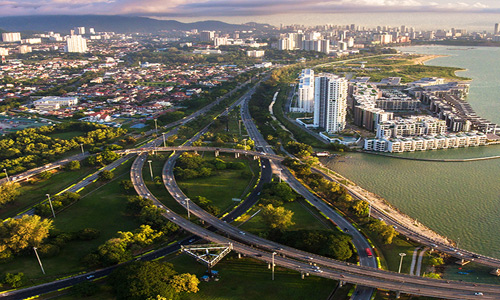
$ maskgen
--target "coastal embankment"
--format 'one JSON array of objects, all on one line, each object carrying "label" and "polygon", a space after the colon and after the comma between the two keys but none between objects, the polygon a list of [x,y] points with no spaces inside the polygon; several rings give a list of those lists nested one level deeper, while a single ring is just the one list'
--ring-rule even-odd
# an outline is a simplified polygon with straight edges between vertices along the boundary
[{"label": "coastal embankment", "polygon": [[487,160],[499,159],[500,155],[484,157],[470,158],[456,158],[444,159],[426,158],[406,157],[396,155],[378,152],[368,151],[360,151],[360,152],[368,154],[381,156],[399,159],[410,160],[418,161],[435,162],[469,162]]}]

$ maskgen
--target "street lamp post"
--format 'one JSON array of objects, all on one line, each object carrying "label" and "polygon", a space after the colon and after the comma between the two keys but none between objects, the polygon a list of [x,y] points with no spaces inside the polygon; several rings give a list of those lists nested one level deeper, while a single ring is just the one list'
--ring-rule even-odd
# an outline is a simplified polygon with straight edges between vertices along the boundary
[{"label": "street lamp post", "polygon": [[55,219],[56,215],[55,217],[55,214],[52,203],[51,199],[49,194],[47,194],[45,195],[49,198],[48,199],[51,209],[54,219]]},{"label": "street lamp post", "polygon": [[151,180],[153,181],[153,177],[152,164],[151,166],[152,160],[148,160],[149,165],[150,169]]},{"label": "street lamp post", "polygon": [[166,148],[165,134],[166,133],[162,133],[164,147]]},{"label": "street lamp post", "polygon": [[187,212],[188,220],[190,220],[190,213],[189,204],[190,198],[186,198],[185,201],[186,199]]},{"label": "street lamp post", "polygon": [[399,266],[398,273],[401,273],[401,269],[402,265],[403,257],[406,256],[406,253],[399,253],[400,257],[401,257]]},{"label": "street lamp post", "polygon": [[84,154],[83,142],[81,145],[80,143],[82,155]]},{"label": "street lamp post", "polygon": [[34,251],[40,266],[43,274],[45,275],[45,272],[41,261],[37,252],[37,248],[35,247],[33,247]]},{"label": "street lamp post", "polygon": [[274,282],[274,267],[275,265],[274,260],[274,256],[278,253],[274,252],[272,254],[272,279]]},{"label": "street lamp post", "polygon": [[10,181],[8,174],[6,169],[3,169],[3,170],[5,173],[7,180],[8,181]]}]

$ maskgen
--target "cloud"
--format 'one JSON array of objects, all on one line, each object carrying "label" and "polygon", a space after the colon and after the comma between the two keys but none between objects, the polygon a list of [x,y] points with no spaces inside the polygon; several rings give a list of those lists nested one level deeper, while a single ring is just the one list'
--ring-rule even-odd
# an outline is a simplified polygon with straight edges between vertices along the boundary
[{"label": "cloud", "polygon": [[[499,10],[500,6],[497,0],[482,0],[488,3],[476,2],[478,0],[461,0],[453,3],[448,0],[313,0],[306,1],[302,0],[13,0],[0,0],[0,15],[31,14],[121,14],[149,16],[184,17],[250,16],[269,15],[292,13],[309,13],[368,12],[446,12],[450,11],[477,12],[493,10]],[[492,10],[488,2],[494,6]]]}]

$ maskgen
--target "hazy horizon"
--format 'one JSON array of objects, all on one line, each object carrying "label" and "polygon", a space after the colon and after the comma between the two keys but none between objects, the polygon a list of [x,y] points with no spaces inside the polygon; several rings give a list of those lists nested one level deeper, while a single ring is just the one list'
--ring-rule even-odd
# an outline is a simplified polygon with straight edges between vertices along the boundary
[{"label": "hazy horizon", "polygon": [[429,30],[458,28],[473,31],[492,31],[495,23],[500,23],[500,14],[480,13],[414,13],[390,12],[386,13],[380,12],[378,13],[346,13],[324,14],[284,14],[269,16],[249,16],[243,17],[239,16],[229,17],[180,17],[176,18],[162,17],[154,17],[155,19],[166,20],[175,20],[183,22],[192,22],[210,20],[214,20],[237,24],[250,22],[265,23],[279,27],[281,24],[286,25],[296,24],[310,26],[331,24],[336,25],[347,25],[354,24],[361,27],[390,26],[399,26],[404,25],[415,28],[417,30]]},{"label": "hazy horizon", "polygon": [[393,26],[408,25],[420,30],[448,27],[461,28],[472,30],[487,30],[500,20],[500,0],[460,0],[456,2],[449,0],[311,0],[307,1],[295,0],[173,0],[167,1],[159,0],[6,0],[0,2],[0,16],[39,15],[83,15],[87,14],[144,16],[165,19],[185,21],[208,20],[219,20],[234,23],[243,23],[251,21],[276,25],[283,24],[301,24],[308,25],[331,24],[349,24],[354,23],[363,26],[389,25]]}]

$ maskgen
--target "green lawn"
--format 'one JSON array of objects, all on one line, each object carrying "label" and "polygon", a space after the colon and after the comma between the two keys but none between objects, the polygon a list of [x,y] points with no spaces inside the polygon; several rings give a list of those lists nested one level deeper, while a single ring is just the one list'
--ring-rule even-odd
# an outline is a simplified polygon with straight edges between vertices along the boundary
[{"label": "green lawn", "polygon": [[85,132],[81,131],[70,131],[68,132],[54,133],[47,135],[53,138],[57,138],[67,140],[69,140],[77,136],[82,136],[86,134]]},{"label": "green lawn", "polygon": [[61,170],[56,172],[49,180],[42,180],[34,179],[33,184],[29,183],[22,183],[21,190],[21,194],[16,201],[0,209],[0,219],[5,219],[13,216],[18,213],[47,198],[45,194],[55,195],[75,183],[76,183],[88,175],[96,171],[95,167],[82,167],[80,170],[70,171]]},{"label": "green lawn", "polygon": [[[247,300],[284,299],[325,299],[333,290],[338,282],[322,278],[311,276],[302,280],[299,273],[287,270],[279,267],[275,269],[275,280],[271,281],[271,271],[267,269],[267,264],[259,261],[247,258],[238,259],[235,255],[231,254],[214,267],[215,270],[219,271],[221,281],[205,282],[200,283],[200,291],[196,294],[190,294],[186,295],[181,299],[198,300],[196,299],[211,300],[218,300],[243,299]],[[199,277],[205,273],[206,268],[187,255],[179,255],[168,262],[174,263],[174,268],[181,273],[187,272],[195,274]]]},{"label": "green lawn", "polygon": [[[313,276],[306,277],[303,281],[298,273],[278,267],[275,270],[275,280],[271,281],[271,272],[263,262],[247,258],[238,259],[235,254],[230,254],[215,266],[215,270],[219,271],[220,281],[201,282],[199,286],[200,290],[197,294],[183,294],[180,299],[185,300],[238,300],[243,299],[247,300],[286,299],[291,300],[314,299],[325,299],[338,286],[336,281]],[[180,273],[190,273],[202,277],[207,269],[202,265],[196,262],[193,258],[183,254],[176,254],[165,258],[168,262],[173,264],[176,271]],[[99,293],[93,296],[82,298],[88,300],[114,299],[110,286],[106,286],[104,281]],[[71,290],[67,290],[66,294],[52,293],[40,298],[43,299],[54,299],[63,300],[75,299],[77,296],[71,294]],[[349,287],[338,290],[333,300],[344,300]]]},{"label": "green lawn", "polygon": [[[256,176],[258,176],[258,162],[253,160],[242,157],[239,159],[234,158],[234,156],[227,155],[225,156],[221,155],[220,158],[227,162],[242,162],[256,175],[251,180],[241,177],[242,170],[233,170],[229,169],[216,171],[215,175],[209,177],[184,180],[178,180],[177,182],[185,194],[190,198],[197,196],[202,196],[208,199],[223,212],[227,211],[234,207],[237,203],[231,198],[238,198],[242,199],[251,189],[255,185]],[[204,154],[207,160],[215,159],[210,151]]]},{"label": "green lawn", "polygon": [[[166,188],[163,183],[163,180],[161,180],[161,184],[155,184],[151,179],[149,167],[148,163],[146,162],[143,169],[143,178],[148,188],[154,196],[166,206],[174,212],[181,215],[187,216],[186,210],[169,194]],[[162,177],[162,170],[167,158],[170,154],[170,152],[161,152],[161,154],[157,156],[152,155],[147,158],[152,160],[152,164],[153,173],[154,177],[158,176]]]},{"label": "green lawn", "polygon": [[72,241],[65,245],[57,256],[49,258],[41,258],[47,275],[43,276],[34,255],[18,257],[14,261],[1,265],[2,272],[23,272],[36,283],[57,278],[63,275],[85,270],[84,266],[80,263],[80,259],[98,246],[114,236],[117,231],[127,231],[135,229],[140,225],[132,217],[125,215],[126,198],[119,184],[120,180],[129,178],[129,171],[132,159],[115,170],[115,178],[110,182],[103,185],[95,183],[82,191],[91,190],[82,199],[58,214],[54,222],[56,229],[66,232],[73,232],[88,227],[99,229],[101,233],[98,239],[87,241]]},{"label": "green lawn", "polygon": [[[335,226],[329,224],[327,220],[318,220],[319,215],[314,208],[302,200],[299,200],[294,202],[285,204],[284,208],[291,210],[294,214],[292,219],[295,224],[287,230],[326,230],[331,229]],[[261,214],[259,212],[256,216],[249,220],[248,217],[252,215],[262,208],[260,207],[254,207],[254,208],[239,220],[238,220],[240,224],[244,222],[241,228],[247,231],[257,234],[260,232],[267,231],[267,227],[263,221]],[[307,209],[300,203],[302,203],[309,209]]]},{"label": "green lawn", "polygon": [[388,270],[397,272],[399,267],[400,259],[399,253],[405,253],[406,255],[403,260],[401,271],[403,273],[409,273],[411,265],[412,257],[414,249],[419,246],[419,245],[411,241],[407,241],[405,237],[399,236],[395,237],[392,244],[387,245],[382,243],[380,239],[371,233],[367,230],[363,230],[364,233],[367,234],[370,239],[376,246],[377,253],[380,257],[382,268]]}]

